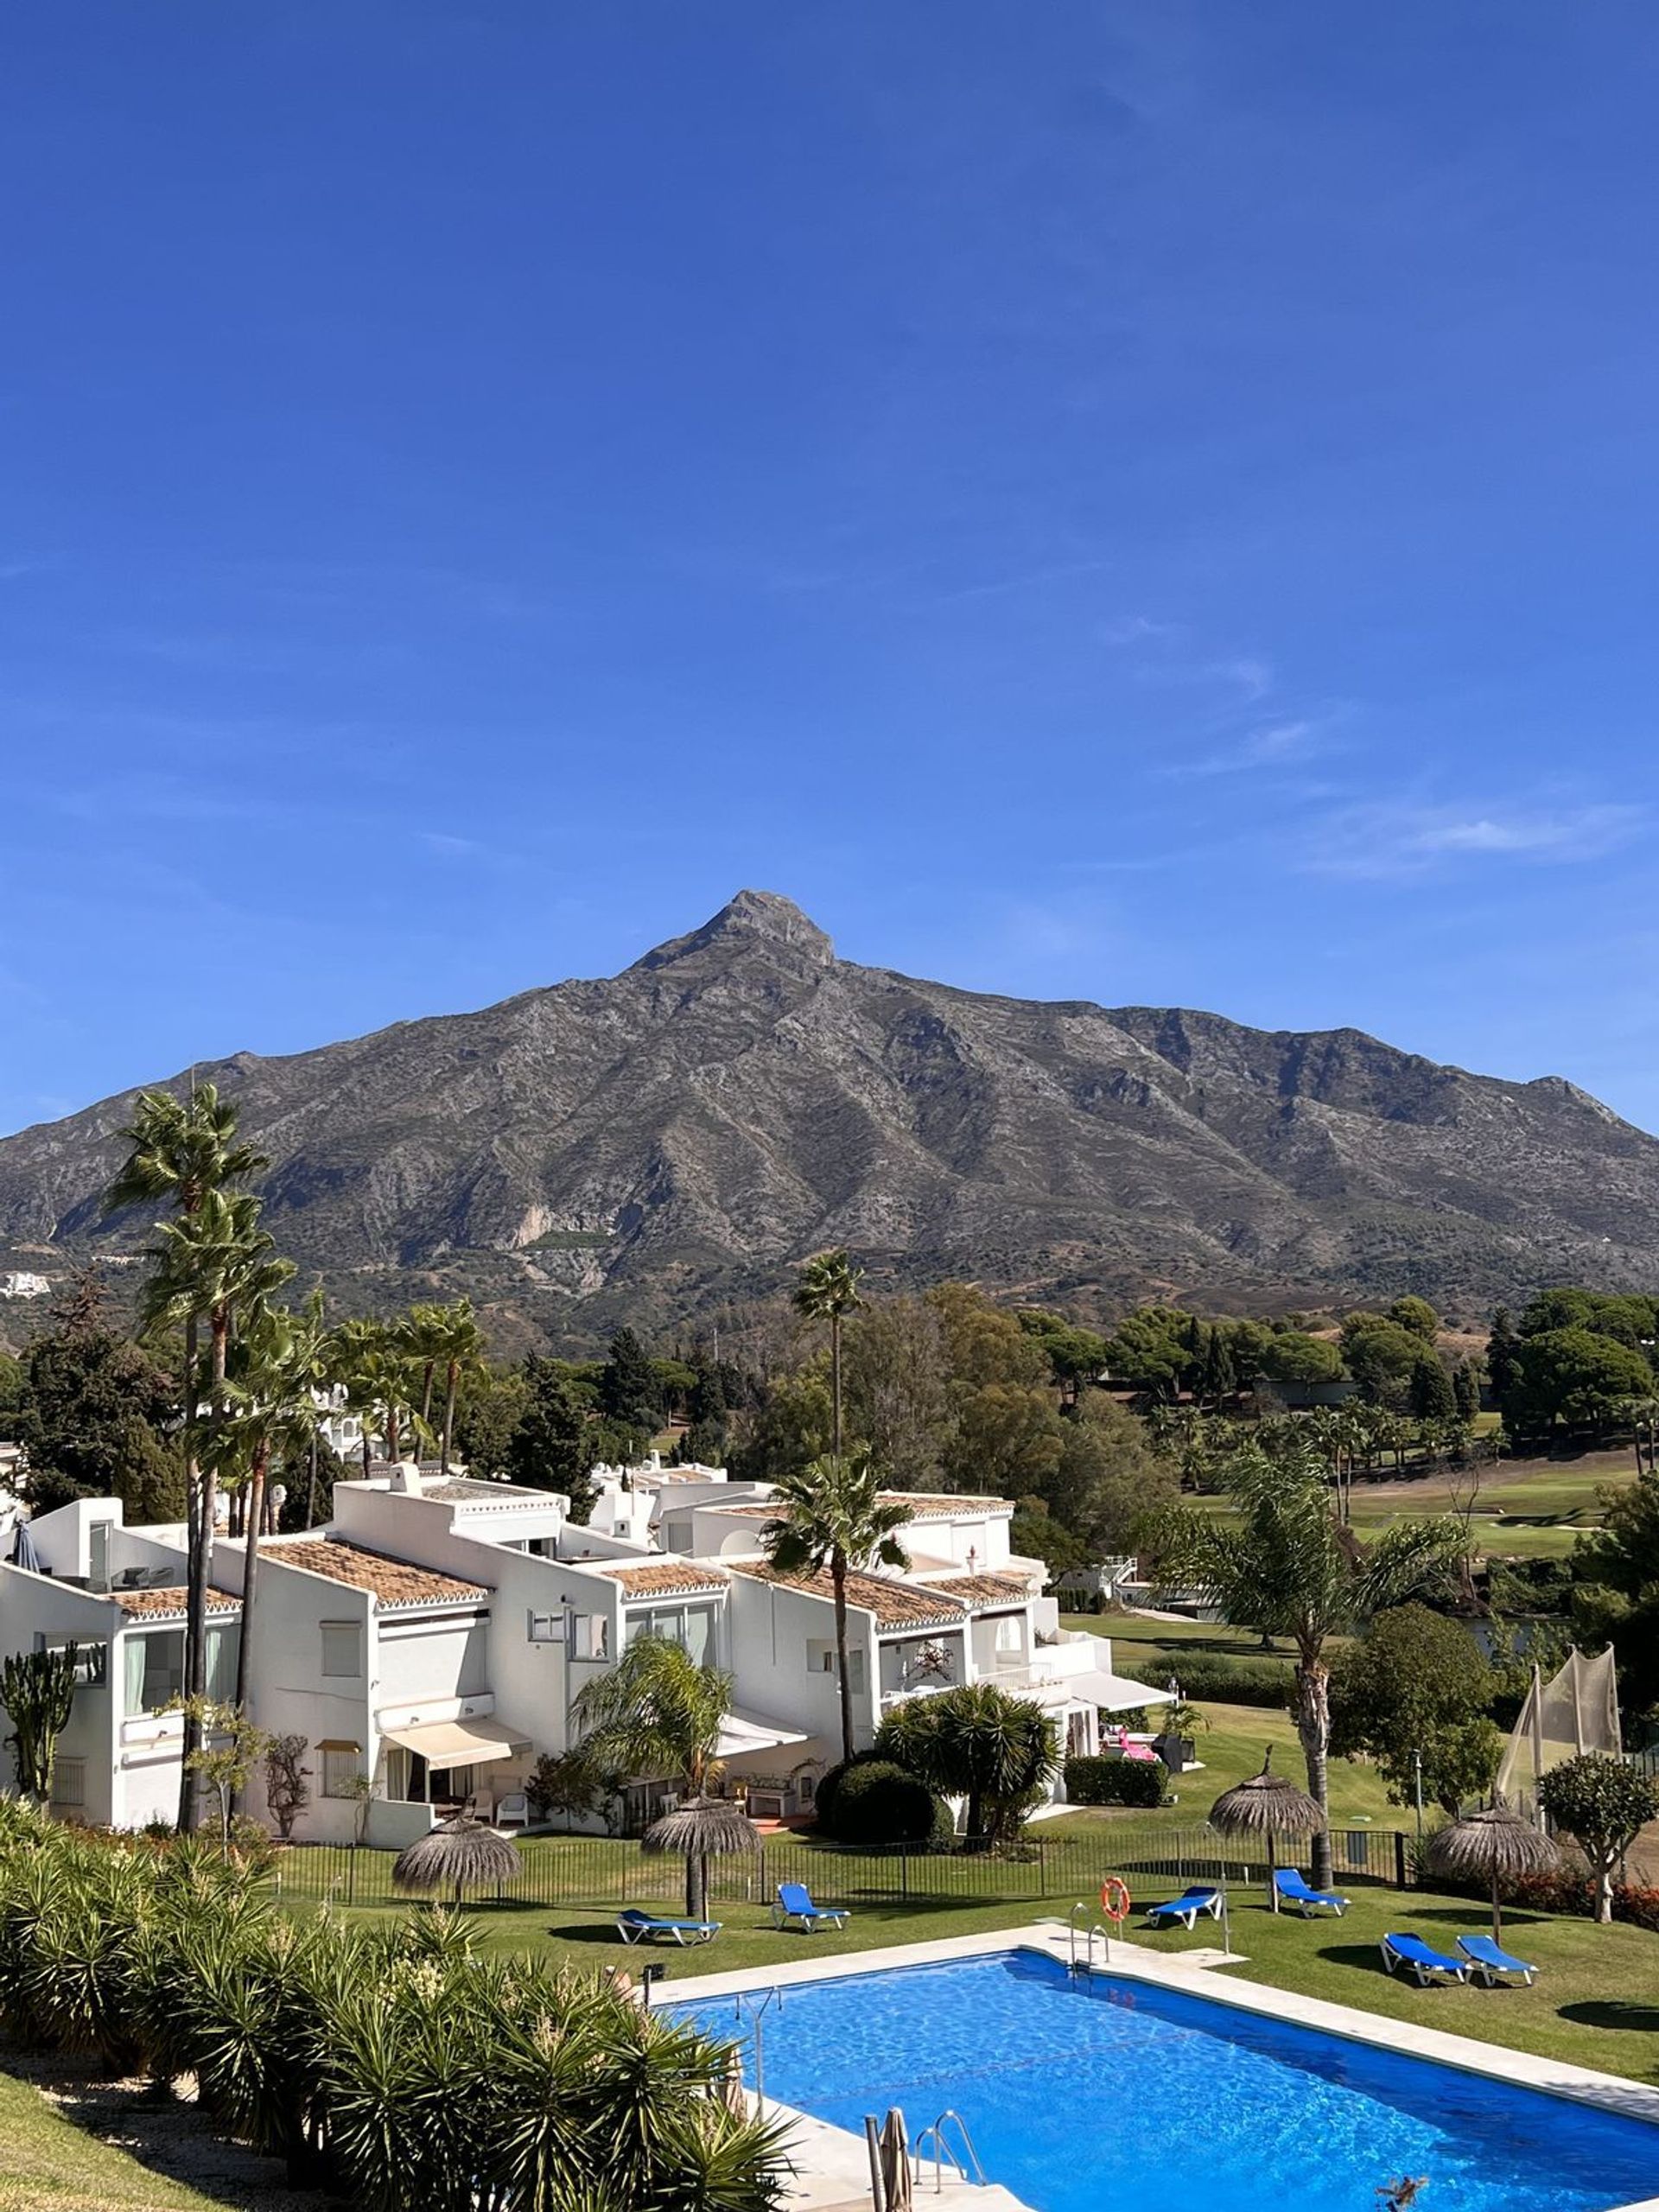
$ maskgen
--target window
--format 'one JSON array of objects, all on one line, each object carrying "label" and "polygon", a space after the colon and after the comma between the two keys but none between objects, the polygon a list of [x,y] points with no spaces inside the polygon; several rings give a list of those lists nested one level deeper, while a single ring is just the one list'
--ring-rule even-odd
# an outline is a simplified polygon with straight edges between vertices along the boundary
[{"label": "window", "polygon": [[602,1661],[608,1657],[608,1620],[602,1615],[575,1614],[571,1620],[571,1656],[579,1660]]},{"label": "window", "polygon": [[1010,1614],[995,1618],[995,1651],[998,1656],[1017,1654],[1022,1649],[1021,1619],[1020,1616]]},{"label": "window", "polygon": [[338,1623],[321,1623],[321,1675],[326,1678],[361,1678],[361,1626],[356,1622]]},{"label": "window", "polygon": [[565,1641],[564,1616],[562,1611],[539,1611],[532,1609],[527,1614],[527,1639],[533,1643],[562,1643]]},{"label": "window", "polygon": [[861,1693],[865,1686],[865,1653],[862,1648],[855,1646],[849,1651],[849,1681],[854,1693]]},{"label": "window", "polygon": [[240,1624],[233,1622],[208,1626],[207,1633],[206,1667],[206,1694],[211,1699],[225,1704],[234,1701],[240,1636]]},{"label": "window", "polygon": [[319,1745],[322,1759],[322,1795],[326,1797],[340,1798],[355,1796],[354,1786],[362,1774],[360,1747],[356,1743],[325,1742]]},{"label": "window", "polygon": [[135,1718],[156,1714],[183,1693],[184,1630],[178,1629],[126,1634],[124,1645],[124,1711],[126,1717]]},{"label": "window", "polygon": [[39,1636],[36,1639],[36,1649],[58,1653],[67,1649],[73,1641],[76,1651],[75,1679],[78,1685],[103,1687],[107,1680],[108,1645],[103,1642],[89,1643],[64,1637]]},{"label": "window", "polygon": [[85,1758],[78,1757],[55,1758],[53,1765],[50,1797],[51,1803],[54,1808],[79,1808],[85,1805]]}]

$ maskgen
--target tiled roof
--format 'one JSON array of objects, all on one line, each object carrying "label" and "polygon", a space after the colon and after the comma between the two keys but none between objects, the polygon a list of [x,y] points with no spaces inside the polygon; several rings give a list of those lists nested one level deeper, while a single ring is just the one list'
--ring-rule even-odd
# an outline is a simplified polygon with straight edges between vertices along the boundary
[{"label": "tiled roof", "polygon": [[[938,1595],[938,1585],[912,1584],[855,1571],[845,1576],[848,1605],[874,1613],[879,1629],[898,1629],[959,1624],[964,1617],[964,1607],[950,1595]],[[733,1571],[833,1601],[834,1584],[827,1568],[812,1574],[783,1573],[760,1562],[732,1562]]]},{"label": "tiled roof", "polygon": [[[880,1499],[884,1504],[903,1506],[912,1520],[950,1518],[966,1514],[1013,1512],[1012,1502],[999,1497],[938,1494],[883,1492]],[[701,1502],[696,1510],[716,1511],[729,1517],[776,1518],[781,1508],[775,1503],[733,1502],[729,1505],[715,1498]]]},{"label": "tiled roof", "polygon": [[685,1561],[664,1560],[648,1564],[603,1566],[598,1570],[618,1583],[626,1596],[670,1595],[696,1591],[717,1591],[727,1587],[727,1576],[715,1570]]},{"label": "tiled roof", "polygon": [[491,1593],[487,1587],[438,1573],[340,1541],[298,1539],[263,1544],[260,1558],[315,1573],[372,1593],[387,1608],[486,1600]]},{"label": "tiled roof", "polygon": [[1021,1575],[993,1573],[938,1578],[924,1586],[944,1592],[973,1607],[1024,1603],[1032,1593],[1031,1586]]},{"label": "tiled roof", "polygon": [[1013,1514],[1013,1502],[998,1497],[952,1494],[885,1492],[880,1495],[882,1503],[906,1505],[912,1517],[918,1520],[955,1516],[963,1514],[988,1512]]},{"label": "tiled roof", "polygon": [[[181,1586],[118,1591],[111,1593],[124,1612],[132,1617],[184,1618],[188,1607],[188,1590]],[[210,1613],[223,1614],[240,1611],[240,1600],[236,1596],[210,1589],[207,1593],[207,1609]]]},{"label": "tiled roof", "polygon": [[556,1503],[556,1493],[526,1486],[464,1478],[423,1482],[420,1496],[446,1503],[486,1503],[501,1506],[524,1505],[549,1506]]}]

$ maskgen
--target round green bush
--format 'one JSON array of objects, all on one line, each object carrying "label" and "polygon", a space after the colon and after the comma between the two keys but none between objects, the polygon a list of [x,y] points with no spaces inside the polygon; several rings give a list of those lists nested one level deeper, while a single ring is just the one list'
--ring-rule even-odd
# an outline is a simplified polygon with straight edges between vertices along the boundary
[{"label": "round green bush", "polygon": [[[827,1775],[817,1793],[818,1823],[839,1842],[861,1846],[925,1845],[933,1835],[937,1815],[935,1798],[922,1782],[893,1762],[866,1755]],[[828,1815],[823,1805],[824,1784],[834,1779]]]}]

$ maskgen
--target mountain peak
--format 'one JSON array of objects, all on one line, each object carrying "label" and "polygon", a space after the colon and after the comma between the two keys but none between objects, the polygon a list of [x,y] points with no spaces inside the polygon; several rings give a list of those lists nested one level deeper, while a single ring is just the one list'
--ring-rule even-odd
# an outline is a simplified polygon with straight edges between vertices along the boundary
[{"label": "mountain peak", "polygon": [[787,946],[815,964],[828,965],[835,959],[833,943],[791,899],[775,893],[745,888],[738,893],[721,910],[697,930],[654,948],[633,964],[647,970],[676,963],[709,947],[757,941]]}]

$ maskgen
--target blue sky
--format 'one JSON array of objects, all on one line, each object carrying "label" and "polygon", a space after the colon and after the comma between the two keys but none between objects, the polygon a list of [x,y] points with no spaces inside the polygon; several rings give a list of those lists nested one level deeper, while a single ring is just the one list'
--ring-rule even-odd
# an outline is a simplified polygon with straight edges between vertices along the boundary
[{"label": "blue sky", "polygon": [[555,8],[515,0],[63,5],[16,11],[0,36],[0,197],[10,213],[0,385],[0,712],[6,797],[0,928],[0,1128],[236,1048],[276,1052],[624,963],[753,884],[793,895],[854,958],[1019,994],[1203,1006],[1274,1027],[1354,1024],[1433,1056],[1516,1077],[1560,1071],[1659,1128],[1653,842],[1659,355],[1658,18],[1649,5],[1076,4],[1074,0],[720,0]]}]

